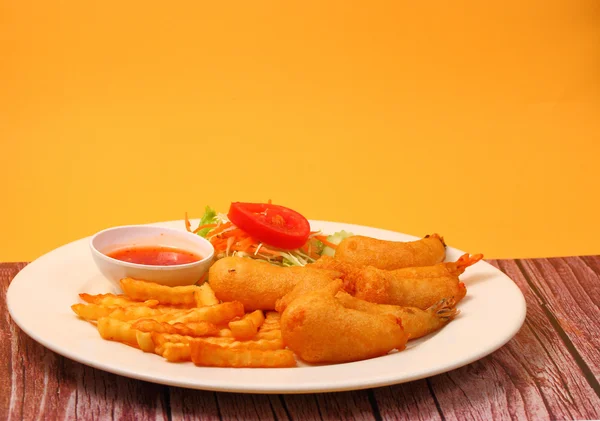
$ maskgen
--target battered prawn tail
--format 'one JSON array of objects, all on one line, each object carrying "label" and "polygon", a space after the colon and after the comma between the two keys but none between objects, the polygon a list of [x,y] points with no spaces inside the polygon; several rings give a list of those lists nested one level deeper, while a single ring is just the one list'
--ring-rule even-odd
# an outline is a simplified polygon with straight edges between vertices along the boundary
[{"label": "battered prawn tail", "polygon": [[423,238],[433,238],[437,239],[441,242],[445,249],[447,247],[446,242],[445,244],[444,238],[440,235],[436,233],[434,233],[430,235],[427,235]]},{"label": "battered prawn tail", "polygon": [[456,262],[449,263],[448,266],[449,271],[455,276],[461,275],[468,267],[473,265],[478,262],[483,258],[483,254],[470,255],[466,253],[460,257]]},{"label": "battered prawn tail", "polygon": [[463,299],[466,295],[467,291],[466,284],[465,286],[464,282],[459,282],[458,287],[458,293],[454,298],[456,302],[458,302]]},{"label": "battered prawn tail", "polygon": [[433,315],[440,320],[444,324],[449,322],[455,318],[460,312],[456,307],[456,301],[453,297],[448,299],[444,298],[433,305],[426,310],[428,312]]}]

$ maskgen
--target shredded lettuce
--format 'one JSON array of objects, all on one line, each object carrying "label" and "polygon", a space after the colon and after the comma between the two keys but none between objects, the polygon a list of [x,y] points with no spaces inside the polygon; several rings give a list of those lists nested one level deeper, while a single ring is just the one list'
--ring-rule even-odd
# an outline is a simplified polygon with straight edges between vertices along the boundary
[{"label": "shredded lettuce", "polygon": [[[218,222],[217,215],[216,211],[212,208],[210,206],[206,206],[204,215],[200,218],[200,225],[213,224]],[[197,234],[205,238],[206,238],[207,234],[213,229],[211,228],[205,228],[200,230]]]},{"label": "shredded lettuce", "polygon": [[[344,239],[354,235],[353,233],[342,230],[331,235],[327,236],[327,241],[335,245],[339,245]],[[320,255],[330,256],[334,256],[335,252],[333,248],[325,246]]]},{"label": "shredded lettuce", "polygon": [[283,256],[282,266],[288,267],[289,266],[304,266],[309,262],[302,256],[298,252],[294,250],[294,251],[285,252],[281,252],[282,258]]}]

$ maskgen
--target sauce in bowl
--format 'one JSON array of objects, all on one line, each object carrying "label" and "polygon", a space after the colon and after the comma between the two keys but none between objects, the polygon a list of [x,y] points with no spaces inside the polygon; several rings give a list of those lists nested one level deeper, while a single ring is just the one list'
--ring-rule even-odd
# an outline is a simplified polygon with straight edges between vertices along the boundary
[{"label": "sauce in bowl", "polygon": [[109,257],[122,261],[131,263],[155,266],[169,266],[193,263],[202,260],[202,256],[189,251],[173,247],[153,246],[135,246],[137,247],[122,248],[106,254]]}]

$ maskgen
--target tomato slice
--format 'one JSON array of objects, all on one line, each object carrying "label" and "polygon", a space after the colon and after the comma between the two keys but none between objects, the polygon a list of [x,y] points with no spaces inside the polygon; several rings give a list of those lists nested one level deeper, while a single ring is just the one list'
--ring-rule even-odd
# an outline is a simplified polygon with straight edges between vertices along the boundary
[{"label": "tomato slice", "polygon": [[268,245],[283,249],[289,250],[299,248],[305,244],[310,234],[310,225],[307,219],[299,213],[291,209],[277,205],[262,203],[251,203],[233,202],[230,207],[228,217],[231,222],[254,238]]}]

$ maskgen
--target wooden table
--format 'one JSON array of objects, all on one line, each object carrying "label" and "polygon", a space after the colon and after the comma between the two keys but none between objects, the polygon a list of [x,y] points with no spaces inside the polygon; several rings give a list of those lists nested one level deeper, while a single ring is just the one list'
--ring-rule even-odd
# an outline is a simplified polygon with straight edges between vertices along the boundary
[{"label": "wooden table", "polygon": [[126,378],[91,368],[62,357],[46,349],[25,335],[11,320],[6,307],[6,290],[13,277],[24,267],[24,263],[0,263],[0,318],[0,419],[118,419],[167,420],[199,419],[274,420],[353,419],[359,420],[420,419],[449,420],[488,419],[600,419],[600,311],[600,256],[544,259],[489,261],[515,280],[527,299],[528,312],[524,327],[508,344],[488,357],[462,368],[426,379],[400,385],[353,392],[298,395],[261,395],[218,393],[169,387]]}]

